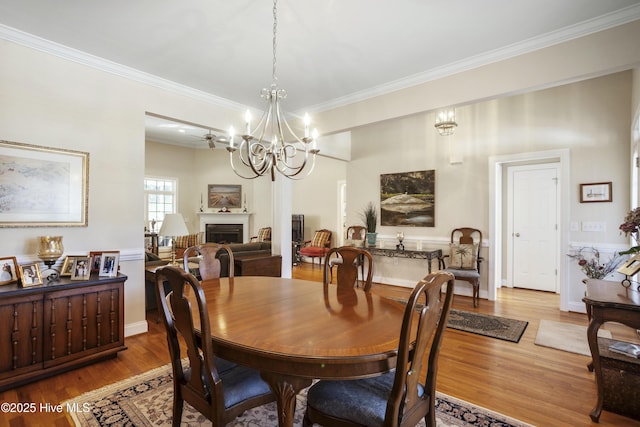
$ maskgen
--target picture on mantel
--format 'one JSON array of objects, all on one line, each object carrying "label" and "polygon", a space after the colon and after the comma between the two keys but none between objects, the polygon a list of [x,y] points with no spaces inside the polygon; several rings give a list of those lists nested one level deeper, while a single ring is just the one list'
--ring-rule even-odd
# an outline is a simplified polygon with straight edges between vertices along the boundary
[{"label": "picture on mantel", "polygon": [[220,185],[210,184],[208,187],[208,208],[225,208],[230,209],[242,207],[242,185]]},{"label": "picture on mantel", "polygon": [[381,226],[435,227],[435,170],[422,171],[388,174],[380,174]]}]

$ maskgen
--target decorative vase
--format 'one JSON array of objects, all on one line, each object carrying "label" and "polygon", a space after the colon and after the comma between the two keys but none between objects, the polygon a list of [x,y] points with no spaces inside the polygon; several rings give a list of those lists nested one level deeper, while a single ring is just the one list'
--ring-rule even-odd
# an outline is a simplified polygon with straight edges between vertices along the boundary
[{"label": "decorative vase", "polygon": [[369,246],[372,247],[376,245],[377,235],[377,233],[376,232],[372,233],[368,232],[366,234],[368,247]]},{"label": "decorative vase", "polygon": [[62,255],[64,250],[62,242],[63,236],[41,236],[37,256],[42,260],[49,266],[54,264]]}]

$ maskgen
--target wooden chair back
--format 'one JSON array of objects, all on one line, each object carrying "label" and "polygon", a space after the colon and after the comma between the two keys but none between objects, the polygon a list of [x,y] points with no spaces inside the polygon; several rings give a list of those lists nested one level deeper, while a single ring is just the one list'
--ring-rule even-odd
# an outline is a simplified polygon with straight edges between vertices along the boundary
[{"label": "wooden chair back", "polygon": [[[167,339],[172,367],[174,392],[172,425],[176,427],[181,425],[183,405],[186,401],[216,426],[225,425],[248,409],[253,408],[274,400],[267,384],[261,380],[257,371],[251,372],[249,368],[224,366],[233,364],[215,356],[211,338],[211,329],[206,300],[200,283],[195,276],[175,266],[166,266],[156,272],[156,295],[167,334]],[[233,403],[225,402],[225,389],[232,395],[242,386],[252,390]],[[181,353],[181,340],[186,351],[186,355]],[[169,285],[169,292],[165,292],[165,279]],[[182,359],[186,356],[187,364],[183,367]],[[223,387],[223,379],[228,382],[227,387]],[[194,304],[198,310],[191,311]],[[221,364],[219,372],[217,363]]]},{"label": "wooden chair back", "polygon": [[[414,427],[424,418],[426,426],[436,427],[435,417],[436,380],[438,369],[438,358],[453,298],[454,276],[450,273],[439,271],[429,275],[417,283],[407,302],[400,331],[396,367],[395,371],[372,378],[344,381],[330,381],[320,380],[308,390],[307,408],[303,422],[303,427],[309,427],[315,424],[327,426],[380,427]],[[368,405],[367,411],[361,410]]]},{"label": "wooden chair back", "polygon": [[[324,284],[331,283],[330,276],[332,276],[332,268],[337,266],[337,287],[344,287],[353,288],[356,284],[358,280],[358,268],[361,267],[363,275],[364,290],[367,291],[371,290],[373,267],[373,260],[371,254],[367,251],[363,249],[349,246],[344,246],[337,248],[333,248],[329,250],[325,257],[324,270]],[[364,264],[368,264],[366,279],[364,276]],[[331,256],[336,256],[338,262],[332,263]]]},{"label": "wooden chair back", "polygon": [[[472,296],[474,308],[478,306],[479,297],[480,267],[482,259],[480,255],[480,251],[482,246],[482,232],[477,229],[468,227],[457,228],[452,230],[450,248],[449,254],[443,254],[439,261],[441,269],[452,272],[457,280],[466,281],[472,285]],[[448,268],[445,261],[448,257]],[[471,253],[469,247],[473,248]]]},{"label": "wooden chair back", "polygon": [[479,252],[482,245],[482,233],[479,229],[467,227],[463,227],[461,228],[457,228],[452,230],[451,237],[451,243],[466,244],[478,245],[478,250],[477,257],[479,257]]},{"label": "wooden chair back", "polygon": [[[201,413],[206,414],[211,413],[211,405],[218,411],[224,414],[224,406],[222,384],[215,363],[211,339],[201,340],[196,333],[197,328],[203,336],[211,336],[209,318],[205,297],[199,281],[191,274],[173,266],[167,266],[157,271],[157,283],[156,290],[158,306],[161,310],[163,319],[165,325],[172,366],[174,382],[174,394],[186,401]],[[186,345],[188,360],[187,368],[183,368],[179,336]],[[189,294],[193,296],[197,305],[199,318],[193,319],[190,305],[194,302],[188,298]],[[168,282],[170,291],[167,298],[163,282],[163,277]]]},{"label": "wooden chair back", "polygon": [[[417,284],[407,301],[400,336],[395,376],[386,411],[386,426],[394,423],[390,420],[401,420],[400,426],[415,426],[422,418],[429,417],[432,422],[426,424],[435,426],[435,414],[436,380],[438,368],[438,357],[453,298],[454,278],[451,273],[436,272],[427,276]],[[425,372],[422,367],[424,360],[427,364],[425,377],[421,377],[420,373]],[[424,394],[419,396],[419,384],[424,385]],[[417,322],[413,320],[417,309],[419,312]],[[415,328],[415,343],[411,325]],[[442,287],[446,283],[446,291],[442,293]],[[417,306],[422,303],[422,307]]]},{"label": "wooden chair back", "polygon": [[205,243],[193,246],[186,249],[183,255],[184,271],[190,271],[190,263],[192,263],[194,258],[198,257],[199,273],[201,280],[206,280],[220,278],[221,270],[221,262],[219,258],[220,251],[226,251],[228,254],[228,277],[234,277],[234,260],[233,253],[230,247],[226,244],[208,243]]},{"label": "wooden chair back", "polygon": [[362,226],[349,226],[347,229],[346,235],[346,239],[349,240],[363,240],[363,242],[366,238],[366,227]]}]

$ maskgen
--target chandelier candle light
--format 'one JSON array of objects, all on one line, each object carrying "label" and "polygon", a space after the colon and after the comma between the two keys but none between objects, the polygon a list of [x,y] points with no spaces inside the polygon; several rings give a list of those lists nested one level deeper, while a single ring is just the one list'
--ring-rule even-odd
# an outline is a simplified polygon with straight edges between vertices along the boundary
[{"label": "chandelier candle light", "polygon": [[[257,125],[252,129],[251,125],[252,117],[249,110],[245,116],[245,130],[237,147],[234,143],[235,132],[231,127],[229,131],[229,144],[227,148],[230,155],[230,164],[235,173],[243,178],[252,179],[270,173],[272,181],[275,181],[275,171],[290,179],[300,179],[306,177],[314,170],[316,154],[320,151],[317,147],[317,132],[315,128],[311,134],[309,130],[310,119],[307,113],[304,117],[304,137],[300,138],[293,132],[284,115],[279,102],[287,96],[285,89],[279,89],[277,85],[276,64],[277,0],[273,1],[273,57],[272,80],[271,87],[262,89],[261,96],[267,103],[267,107]],[[242,172],[237,169],[241,165],[234,163],[234,156],[243,164]],[[306,174],[300,174],[308,167]]]}]

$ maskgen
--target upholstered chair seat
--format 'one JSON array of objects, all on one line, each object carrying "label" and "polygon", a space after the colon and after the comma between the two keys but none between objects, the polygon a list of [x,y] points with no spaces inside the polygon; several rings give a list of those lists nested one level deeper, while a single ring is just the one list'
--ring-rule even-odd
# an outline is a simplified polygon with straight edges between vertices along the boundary
[{"label": "upholstered chair seat", "polygon": [[[387,407],[395,377],[395,370],[380,376],[356,381],[342,381],[320,382],[309,390],[307,400],[310,405],[324,414],[337,418],[346,419],[354,424],[358,424],[365,420],[368,427],[383,427],[385,423],[385,418]],[[422,397],[424,393],[424,388],[423,384],[418,384],[418,396]]]}]

